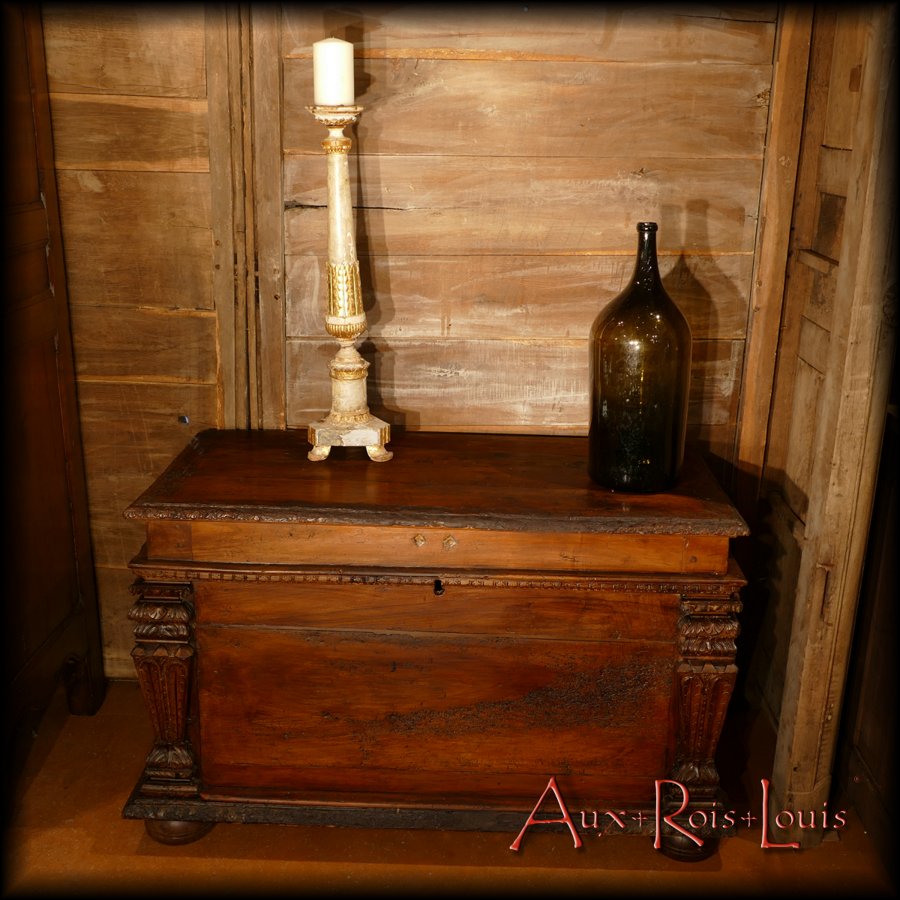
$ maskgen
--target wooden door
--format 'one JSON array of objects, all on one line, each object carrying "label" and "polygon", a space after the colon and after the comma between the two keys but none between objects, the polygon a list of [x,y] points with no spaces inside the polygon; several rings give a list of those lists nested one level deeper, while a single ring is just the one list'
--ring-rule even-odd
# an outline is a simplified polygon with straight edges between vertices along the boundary
[{"label": "wooden door", "polygon": [[64,270],[62,258],[39,8],[3,4],[3,20],[5,79],[6,168],[5,175],[6,256],[4,320],[6,376],[6,491],[4,540],[7,559],[4,598],[4,652],[8,737],[18,759],[27,747],[28,734],[56,689],[60,677],[65,678],[71,712],[94,713],[103,697],[101,642],[89,535]]},{"label": "wooden door", "polygon": [[[851,7],[818,6],[815,10],[804,127],[763,488],[769,511],[757,540],[767,550],[766,567],[759,580],[765,589],[767,623],[755,659],[755,681],[779,728],[772,780],[774,809],[820,810],[830,795],[833,762],[885,421],[893,344],[893,230],[895,218],[893,184],[893,9],[892,5]],[[793,838],[807,845],[821,836],[807,828]]]}]

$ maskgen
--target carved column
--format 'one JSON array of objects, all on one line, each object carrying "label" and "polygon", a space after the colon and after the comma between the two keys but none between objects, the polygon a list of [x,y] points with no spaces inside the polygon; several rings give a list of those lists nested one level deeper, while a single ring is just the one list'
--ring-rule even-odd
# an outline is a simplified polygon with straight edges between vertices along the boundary
[{"label": "carved column", "polygon": [[187,734],[187,728],[194,650],[192,643],[193,608],[190,599],[192,591],[190,584],[156,584],[139,581],[131,588],[138,598],[128,613],[134,623],[135,644],[132,655],[142,692],[154,729],[155,741],[146,761],[141,792],[154,794],[193,795],[197,793],[196,759]]},{"label": "carved column", "polygon": [[[736,678],[736,641],[739,631],[738,614],[743,606],[736,595],[725,598],[682,598],[678,630],[680,660],[676,670],[675,698],[676,724],[676,744],[671,779],[684,787],[690,797],[690,810],[711,811],[722,801],[715,755]],[[701,846],[680,835],[668,834],[662,850],[672,857],[688,860],[705,858],[713,852],[717,844],[715,830],[701,828],[692,830],[705,842]],[[668,785],[665,793],[667,808],[673,811],[681,806],[686,794],[673,785]]]}]

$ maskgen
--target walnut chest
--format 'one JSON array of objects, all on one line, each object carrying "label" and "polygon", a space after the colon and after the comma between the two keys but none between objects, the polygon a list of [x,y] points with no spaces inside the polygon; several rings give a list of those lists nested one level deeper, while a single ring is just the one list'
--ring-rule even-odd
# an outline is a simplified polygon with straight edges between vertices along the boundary
[{"label": "walnut chest", "polygon": [[[192,840],[215,822],[315,823],[363,826],[521,830],[552,779],[569,810],[621,809],[650,812],[661,779],[684,785],[694,803],[712,805],[719,799],[715,752],[736,672],[734,661],[741,575],[730,558],[730,541],[747,529],[697,454],[688,454],[679,485],[664,495],[624,495],[596,487],[586,473],[586,438],[410,433],[395,437],[391,462],[372,462],[362,453],[336,450],[327,461],[310,462],[304,432],[214,431],[201,432],[125,514],[146,524],[146,543],[134,561],[134,661],[156,735],[143,772],[123,815],[144,820],[151,835],[166,843]],[[681,840],[672,853],[688,858],[701,852],[696,842]]]}]

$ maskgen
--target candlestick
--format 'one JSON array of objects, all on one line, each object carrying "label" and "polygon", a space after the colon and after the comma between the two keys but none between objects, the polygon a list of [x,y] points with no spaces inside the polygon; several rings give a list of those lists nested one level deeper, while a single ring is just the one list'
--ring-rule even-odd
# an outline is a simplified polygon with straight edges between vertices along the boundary
[{"label": "candlestick", "polygon": [[313,44],[314,76],[314,101],[316,106],[351,106],[355,101],[354,66],[353,44],[336,38],[329,38]]},{"label": "candlestick", "polygon": [[350,193],[348,157],[352,141],[342,133],[344,128],[358,121],[363,107],[350,105],[316,105],[307,109],[328,129],[329,136],[323,142],[327,160],[328,236],[326,331],[338,341],[339,349],[329,365],[332,391],[332,409],[325,418],[308,426],[308,438],[313,447],[307,455],[311,461],[327,459],[332,446],[365,446],[370,459],[378,462],[387,461],[394,455],[383,446],[390,440],[390,426],[371,414],[367,404],[367,374],[369,366],[356,349],[355,342],[366,331],[367,325],[361,294],[359,270],[353,228],[353,213]]}]

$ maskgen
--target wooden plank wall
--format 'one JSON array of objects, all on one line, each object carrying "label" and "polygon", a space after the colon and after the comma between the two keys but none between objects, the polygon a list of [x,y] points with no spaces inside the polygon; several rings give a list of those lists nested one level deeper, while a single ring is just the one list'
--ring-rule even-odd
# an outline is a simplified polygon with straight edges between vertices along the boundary
[{"label": "wooden plank wall", "polygon": [[43,16],[63,234],[75,348],[76,370],[107,675],[132,677],[129,562],[143,543],[141,528],[123,520],[122,513],[197,430],[220,424],[218,340],[213,282],[213,248],[204,11],[194,6],[98,6],[45,5]]},{"label": "wooden plank wall", "polygon": [[692,435],[725,461],[732,456],[746,334],[775,32],[774,11],[620,7],[590,9],[508,4],[469,11],[429,6],[374,6],[363,12],[286,7],[283,16],[283,103],[288,426],[301,427],[328,408],[327,359],[335,352],[323,329],[324,299],[322,260],[326,238],[324,133],[305,109],[312,97],[311,43],[332,34],[357,44],[357,94],[364,111],[356,131],[350,172],[357,208],[358,249],[369,324],[370,393],[377,413],[395,425],[413,429],[585,433],[588,415],[588,334],[592,320],[632,275],[638,220],[658,220],[661,266],[667,286],[689,318],[695,339],[690,421]]},{"label": "wooden plank wall", "polygon": [[120,515],[196,429],[210,426],[305,426],[330,406],[326,364],[336,348],[323,329],[326,230],[324,132],[305,109],[312,101],[312,43],[332,33],[356,44],[358,102],[366,108],[352,135],[351,180],[357,211],[357,243],[370,330],[361,349],[372,362],[369,384],[372,409],[399,429],[584,434],[588,419],[588,332],[593,319],[624,285],[632,272],[638,220],[658,220],[661,266],[667,286],[691,322],[695,341],[689,431],[726,473],[734,458],[747,339],[776,32],[775,5],[745,7],[500,5],[471,7],[410,5],[226,7],[108,5],[98,8],[47,4],[44,14],[58,172],[95,547],[109,674],[130,676],[129,562],[142,538]]}]

